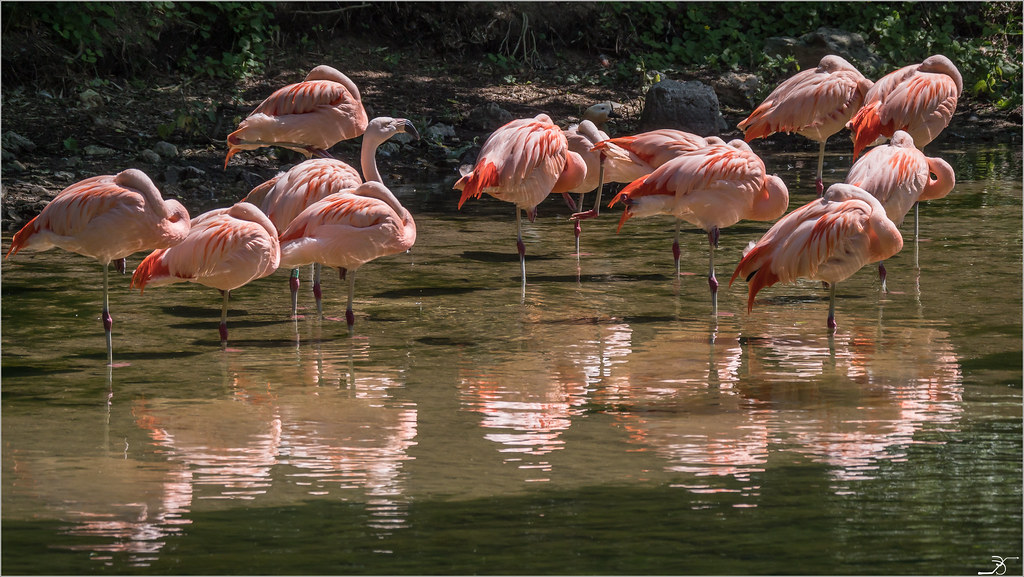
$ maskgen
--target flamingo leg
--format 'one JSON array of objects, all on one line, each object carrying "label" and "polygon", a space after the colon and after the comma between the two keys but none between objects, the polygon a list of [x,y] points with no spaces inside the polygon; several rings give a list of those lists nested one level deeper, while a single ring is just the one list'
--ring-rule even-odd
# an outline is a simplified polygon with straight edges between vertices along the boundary
[{"label": "flamingo leg", "polygon": [[108,362],[108,366],[112,366],[112,319],[109,313],[108,295],[109,289],[108,273],[109,261],[104,266],[103,288],[104,292],[103,299],[102,320],[105,331],[105,336]]},{"label": "flamingo leg", "polygon": [[719,236],[719,231],[718,227],[712,227],[712,230],[708,233],[709,243],[709,266],[708,281],[711,294],[712,304],[712,314],[717,316],[717,295],[719,284],[715,276],[714,263],[714,253],[718,244]]},{"label": "flamingo leg", "polygon": [[346,321],[350,331],[350,336],[353,330],[354,322],[353,302],[354,298],[354,271],[348,275],[348,296],[346,312]]},{"label": "flamingo leg", "polygon": [[313,273],[312,288],[316,304],[318,318],[322,318],[322,294],[320,277],[321,275],[321,265],[315,262],[312,266]]},{"label": "flamingo leg", "polygon": [[299,274],[299,268],[293,268],[291,270],[289,282],[292,302],[292,315],[294,318],[297,314],[297,296],[300,285]]},{"label": "flamingo leg", "polygon": [[675,227],[675,234],[672,249],[677,278],[680,273],[680,257],[681,253],[679,243],[679,236],[681,224],[680,220],[676,218]]},{"label": "flamingo leg", "polygon": [[886,278],[887,272],[884,266],[884,262],[879,262],[878,267],[879,278],[881,283],[882,292],[887,294]]},{"label": "flamingo leg", "polygon": [[219,326],[219,331],[222,347],[226,347],[228,334],[227,327],[227,318],[228,304],[230,291],[221,291],[223,295],[221,318]]},{"label": "flamingo leg", "polygon": [[522,239],[521,228],[521,214],[520,209],[516,207],[517,239],[517,250],[520,258],[522,283],[524,296],[525,294],[526,280],[525,257],[525,246]]},{"label": "flamingo leg", "polygon": [[126,270],[126,258],[122,258],[114,261],[116,269],[120,274],[125,274]]},{"label": "flamingo leg", "polygon": [[829,283],[829,297],[830,301],[829,306],[829,311],[827,321],[827,326],[833,333],[837,327],[837,324],[835,320],[835,303],[836,283]]},{"label": "flamingo leg", "polygon": [[914,207],[914,266],[915,270],[920,270],[919,261],[919,248],[918,244],[919,240],[919,202],[915,202]]},{"label": "flamingo leg", "polygon": [[599,172],[599,182],[596,190],[597,194],[595,198],[594,208],[590,210],[573,214],[570,218],[577,221],[592,218],[599,217],[601,200],[602,200],[604,180],[604,169],[605,155],[602,151],[600,155]]},{"label": "flamingo leg", "polygon": [[818,197],[823,196],[824,189],[823,180],[823,163],[825,148],[825,141],[822,141],[819,146],[819,152],[816,179],[816,193]]}]

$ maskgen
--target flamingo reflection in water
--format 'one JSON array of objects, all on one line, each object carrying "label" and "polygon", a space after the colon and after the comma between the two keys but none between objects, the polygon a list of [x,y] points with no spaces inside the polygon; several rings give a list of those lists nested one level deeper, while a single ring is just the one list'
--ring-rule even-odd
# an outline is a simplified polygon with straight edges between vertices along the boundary
[{"label": "flamingo reflection in water", "polygon": [[773,442],[782,450],[802,455],[829,466],[834,479],[843,480],[874,478],[880,462],[906,459],[908,446],[920,442],[916,437],[921,431],[955,431],[962,412],[963,379],[959,360],[946,331],[926,326],[856,326],[846,333],[830,337],[807,338],[805,334],[779,335],[750,341],[746,355],[748,371],[761,377],[757,385],[744,387],[743,394],[753,402],[782,408],[773,415]]}]

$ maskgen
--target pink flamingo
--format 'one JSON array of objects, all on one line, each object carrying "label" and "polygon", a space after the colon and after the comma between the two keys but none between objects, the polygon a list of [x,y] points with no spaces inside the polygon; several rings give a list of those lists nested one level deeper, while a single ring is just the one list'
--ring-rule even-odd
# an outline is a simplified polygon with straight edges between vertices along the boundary
[{"label": "pink flamingo", "polygon": [[819,143],[819,151],[816,178],[816,192],[820,197],[824,189],[822,178],[825,146],[827,139],[840,131],[861,107],[873,83],[844,59],[835,55],[829,55],[822,58],[817,68],[802,71],[784,81],[744,120],[738,124],[738,128],[744,131],[746,142],[780,132],[794,132]]},{"label": "pink flamingo", "polygon": [[463,191],[458,205],[459,209],[467,199],[480,197],[484,192],[500,200],[514,203],[516,207],[517,247],[520,258],[523,296],[525,301],[526,276],[525,271],[525,246],[522,241],[520,209],[524,211],[531,222],[535,219],[538,205],[551,193],[562,193],[570,207],[575,205],[567,192],[577,188],[586,176],[586,163],[580,155],[568,149],[568,142],[562,130],[544,113],[533,118],[513,120],[492,133],[485,142],[472,169],[454,184],[454,189]]},{"label": "pink flamingo", "polygon": [[143,260],[133,274],[131,287],[138,286],[143,292],[147,285],[156,287],[181,282],[192,282],[220,290],[224,294],[219,328],[222,347],[227,343],[227,311],[230,292],[254,280],[268,276],[278,268],[281,252],[276,229],[270,219],[251,203],[240,202],[232,206],[209,211],[196,217],[186,239],[176,246],[154,251]]},{"label": "pink flamingo", "polygon": [[[880,146],[872,149],[855,163],[845,181],[863,189],[879,199],[891,221],[900,226],[912,206],[917,208],[919,201],[944,198],[955,187],[955,174],[953,168],[944,159],[928,157],[914,146],[914,141],[908,132],[898,130],[893,135],[888,145]],[[914,267],[918,268],[918,245],[919,229],[917,215],[915,210],[914,243]],[[886,291],[886,273],[883,262],[879,262],[878,268],[883,291]]]},{"label": "pink flamingo", "polygon": [[294,150],[306,156],[330,156],[327,150],[339,141],[357,137],[365,131],[368,121],[358,89],[350,79],[339,71],[327,65],[319,65],[309,72],[304,81],[286,86],[274,92],[255,109],[227,138],[229,150],[225,160],[225,169],[232,156],[241,150],[252,150],[267,146],[277,146]]},{"label": "pink flamingo", "polygon": [[757,242],[748,247],[730,280],[730,285],[739,276],[748,281],[748,314],[752,309],[755,297],[760,290],[780,282],[794,282],[798,277],[828,282],[830,303],[827,324],[830,329],[835,330],[835,291],[837,283],[849,277],[865,265],[889,258],[901,250],[903,241],[897,227],[887,216],[879,200],[866,191],[850,184],[841,183],[830,186],[824,195],[793,211],[781,219]]},{"label": "pink flamingo", "polygon": [[[283,232],[297,215],[313,203],[331,194],[359,186],[364,181],[358,171],[344,162],[332,158],[307,160],[253,189],[244,200],[256,204],[270,219],[278,230]],[[403,118],[379,117],[370,121],[363,136],[360,158],[360,164],[367,181],[383,182],[376,161],[376,153],[380,145],[398,133],[406,133],[419,140],[419,135],[412,122]],[[322,296],[319,265],[314,265],[313,276],[313,288],[318,314],[322,314]],[[291,270],[290,283],[293,317],[297,311],[297,293],[299,286],[298,267]]]},{"label": "pink flamingo", "polygon": [[151,179],[139,169],[128,169],[115,175],[96,176],[76,183],[64,189],[34,218],[15,234],[7,258],[23,249],[41,251],[56,247],[96,259],[104,266],[102,321],[105,329],[108,364],[112,366],[112,323],[108,303],[108,269],[111,261],[116,261],[119,270],[124,271],[124,258],[136,252],[174,246],[185,239],[190,229],[190,219],[187,210],[176,200],[164,200]]},{"label": "pink flamingo", "polygon": [[942,55],[932,55],[919,64],[906,66],[890,73],[877,81],[865,97],[863,106],[847,124],[854,136],[854,159],[867,147],[884,137],[889,139],[899,129],[910,134],[917,148],[921,149],[936,138],[949,123],[956,108],[958,98],[964,89],[961,74],[949,58]]},{"label": "pink flamingo", "polygon": [[718,246],[719,230],[743,219],[756,220],[772,220],[784,214],[789,202],[788,188],[779,177],[767,174],[764,163],[743,141],[735,140],[727,144],[716,144],[695,151],[682,154],[662,165],[652,173],[629,184],[612,200],[609,206],[621,201],[626,207],[619,224],[619,230],[630,217],[669,214],[676,218],[675,240],[673,248],[677,273],[679,269],[678,237],[680,221],[684,219],[707,231],[710,248],[708,280],[711,293],[713,314],[717,314],[717,294],[718,284],[714,270],[714,249]]},{"label": "pink flamingo", "polygon": [[280,235],[282,266],[296,267],[315,263],[338,268],[342,281],[348,276],[348,301],[346,311],[346,320],[351,332],[354,321],[353,305],[355,272],[363,264],[380,257],[408,251],[416,241],[416,226],[412,216],[382,183],[369,180],[355,188],[327,196],[304,209]]},{"label": "pink flamingo", "polygon": [[[602,131],[590,120],[585,119],[578,124],[571,125],[564,132],[568,145],[569,151],[576,153],[583,159],[586,166],[586,175],[580,184],[568,192],[579,193],[578,207],[582,207],[585,194],[589,191],[596,191],[594,208],[591,212],[597,217],[601,200],[604,181],[605,159],[603,153],[593,148],[595,143],[608,139],[608,135]],[[580,256],[580,238],[581,230],[580,219],[576,215],[584,213],[578,213],[573,215],[577,260]]]},{"label": "pink flamingo", "polygon": [[[600,169],[604,171],[601,177],[601,182],[629,183],[649,174],[669,160],[680,154],[703,148],[713,143],[725,144],[722,140],[716,137],[706,138],[675,129],[660,129],[639,134],[615,138],[609,138],[601,132],[590,139],[593,143],[587,154],[581,153],[587,163],[588,168],[587,181],[591,181],[595,157],[601,159]],[[572,219],[577,221],[599,216],[601,197],[600,190],[594,208],[588,211],[573,214]],[[585,124],[581,123],[581,134]],[[595,136],[601,140],[592,140]]]}]

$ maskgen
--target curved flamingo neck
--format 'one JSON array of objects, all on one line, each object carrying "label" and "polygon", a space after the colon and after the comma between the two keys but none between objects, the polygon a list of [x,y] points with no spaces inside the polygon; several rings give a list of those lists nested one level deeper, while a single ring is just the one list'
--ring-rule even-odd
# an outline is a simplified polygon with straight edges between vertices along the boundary
[{"label": "curved flamingo neck", "polygon": [[927,163],[929,168],[929,172],[935,174],[935,178],[929,177],[925,186],[919,198],[921,200],[931,200],[945,197],[955,187],[955,174],[953,168],[945,161],[939,158],[928,158]]},{"label": "curved flamingo neck", "polygon": [[146,209],[151,211],[163,218],[170,216],[172,211],[166,204],[160,192],[150,178],[146,174],[139,170],[135,169],[127,169],[117,174],[114,178],[115,183],[121,186],[133,189],[144,197]]},{"label": "curved flamingo neck", "polygon": [[372,181],[384,183],[378,169],[376,161],[376,156],[377,150],[384,140],[377,133],[373,132],[368,129],[364,134],[360,154],[360,161],[364,182],[368,182]]}]

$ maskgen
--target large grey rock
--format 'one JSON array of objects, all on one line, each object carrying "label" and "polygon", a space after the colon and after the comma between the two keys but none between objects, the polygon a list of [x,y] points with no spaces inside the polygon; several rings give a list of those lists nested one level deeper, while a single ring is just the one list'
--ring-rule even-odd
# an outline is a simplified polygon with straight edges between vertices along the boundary
[{"label": "large grey rock", "polygon": [[646,131],[664,128],[678,129],[704,136],[717,135],[728,127],[720,112],[718,97],[712,88],[698,81],[681,82],[665,79],[651,86],[647,93],[640,123],[641,130]]},{"label": "large grey rock", "polygon": [[753,108],[757,103],[756,96],[761,84],[760,79],[754,74],[733,72],[729,71],[712,80],[712,86],[722,105],[744,109]]},{"label": "large grey rock", "polygon": [[876,76],[883,72],[886,67],[885,61],[870,51],[860,34],[832,28],[822,27],[799,38],[789,37],[772,37],[765,41],[766,54],[778,56],[794,56],[802,70],[816,67],[824,56],[831,54],[838,55],[851,63],[867,76]]}]

